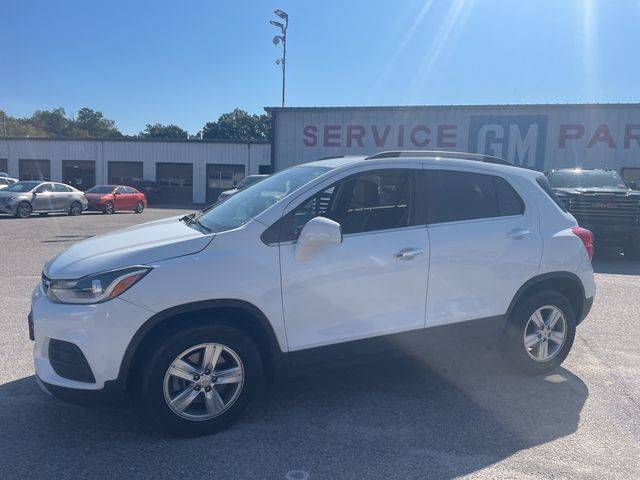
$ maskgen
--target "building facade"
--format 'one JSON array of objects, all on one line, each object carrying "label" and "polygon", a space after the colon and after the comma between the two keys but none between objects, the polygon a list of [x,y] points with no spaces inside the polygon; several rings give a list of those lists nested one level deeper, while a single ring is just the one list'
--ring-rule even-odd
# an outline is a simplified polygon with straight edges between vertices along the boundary
[{"label": "building facade", "polygon": [[121,183],[130,180],[149,180],[157,182],[160,188],[160,201],[167,203],[190,203],[203,204],[215,201],[220,191],[232,188],[248,174],[270,173],[270,143],[263,142],[151,140],[129,139],[107,140],[0,138],[0,171],[22,180],[49,180],[66,182],[84,191],[97,184]]},{"label": "building facade", "polygon": [[580,104],[576,105],[529,105],[374,107],[266,108],[273,116],[273,141],[271,153],[275,171],[294,165],[333,155],[370,154],[382,151],[404,149],[450,150],[483,153],[507,159],[515,164],[543,171],[559,167],[610,168],[620,171],[629,180],[640,180],[640,104]]}]

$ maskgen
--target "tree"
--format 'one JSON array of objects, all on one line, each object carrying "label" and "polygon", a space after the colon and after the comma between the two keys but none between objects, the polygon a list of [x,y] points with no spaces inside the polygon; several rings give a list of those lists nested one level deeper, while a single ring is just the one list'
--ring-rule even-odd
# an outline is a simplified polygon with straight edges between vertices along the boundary
[{"label": "tree", "polygon": [[104,117],[102,112],[93,110],[85,107],[79,110],[73,126],[77,129],[86,131],[89,137],[100,138],[115,138],[122,137],[122,135],[116,126],[115,121],[107,119]]},{"label": "tree", "polygon": [[167,125],[157,124],[147,124],[145,130],[139,133],[138,137],[145,138],[153,138],[160,139],[164,138],[175,139],[185,139],[189,138],[188,132],[181,128],[173,124]]},{"label": "tree", "polygon": [[46,132],[46,136],[51,137],[62,137],[67,136],[71,121],[67,117],[64,109],[60,107],[51,111],[43,110],[37,110],[30,119],[30,122],[36,130]]},{"label": "tree", "polygon": [[216,122],[210,122],[206,123],[203,129],[203,138],[207,139],[236,140],[258,140],[265,141],[270,139],[271,135],[271,127],[270,116],[266,114],[260,115],[250,114],[240,109],[236,109],[231,112],[227,113],[221,115]]}]

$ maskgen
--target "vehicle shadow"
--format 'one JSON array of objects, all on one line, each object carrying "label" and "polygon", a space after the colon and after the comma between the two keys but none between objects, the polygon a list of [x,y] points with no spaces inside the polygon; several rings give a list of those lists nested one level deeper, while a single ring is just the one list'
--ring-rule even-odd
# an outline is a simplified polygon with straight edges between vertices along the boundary
[{"label": "vehicle shadow", "polygon": [[209,474],[222,469],[225,478],[285,478],[287,472],[297,471],[301,478],[452,478],[478,471],[520,451],[575,433],[589,391],[581,379],[563,368],[546,377],[528,377],[509,372],[489,349],[472,345],[452,352],[434,348],[425,353],[376,358],[364,365],[317,370],[267,388],[233,427],[219,434],[197,439],[173,439],[142,423],[126,408],[82,407],[66,404],[41,394],[32,376],[0,386],[0,448],[6,459],[15,459],[1,471],[11,479],[20,475],[35,477],[92,476],[151,478]]}]

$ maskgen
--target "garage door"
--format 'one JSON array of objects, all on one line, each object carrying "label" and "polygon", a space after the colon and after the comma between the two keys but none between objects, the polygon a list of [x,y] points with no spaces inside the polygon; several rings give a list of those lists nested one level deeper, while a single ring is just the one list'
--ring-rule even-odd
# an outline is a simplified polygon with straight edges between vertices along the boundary
[{"label": "garage door", "polygon": [[207,164],[207,204],[211,204],[216,202],[219,195],[222,191],[232,189],[245,178],[245,165]]},{"label": "garage door", "polygon": [[110,184],[118,184],[130,181],[143,179],[143,162],[126,162],[110,161],[108,164],[108,178]]},{"label": "garage door", "polygon": [[159,196],[159,201],[164,203],[179,204],[189,204],[193,203],[193,165],[189,163],[156,163],[156,178],[160,189]]},{"label": "garage door", "polygon": [[0,172],[8,173],[8,163],[7,159],[0,159]]},{"label": "garage door", "polygon": [[85,191],[95,186],[95,161],[77,161],[63,160],[62,162],[63,182],[80,190]]},{"label": "garage door", "polygon": [[42,160],[20,159],[19,162],[19,174],[20,180],[33,180],[37,181],[44,180],[48,181],[51,180],[50,165],[50,160]]}]

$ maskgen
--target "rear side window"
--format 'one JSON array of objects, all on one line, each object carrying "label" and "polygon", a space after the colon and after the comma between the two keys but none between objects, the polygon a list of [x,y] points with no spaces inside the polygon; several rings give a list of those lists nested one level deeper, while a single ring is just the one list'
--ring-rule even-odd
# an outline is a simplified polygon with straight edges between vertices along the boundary
[{"label": "rear side window", "polygon": [[134,189],[130,187],[124,187],[125,192],[129,194],[137,194],[138,192]]},{"label": "rear side window", "polygon": [[442,170],[430,172],[428,192],[430,197],[428,218],[430,223],[438,223],[518,215],[523,215],[525,208],[524,203],[521,198],[509,183],[502,178],[498,176],[468,172]]},{"label": "rear side window", "polygon": [[566,212],[567,211],[564,205],[559,199],[550,185],[546,177],[540,175],[536,180],[540,186],[556,205],[562,210]]},{"label": "rear side window", "polygon": [[54,184],[54,191],[57,192],[63,192],[67,193],[71,190],[66,186],[61,184]]}]

